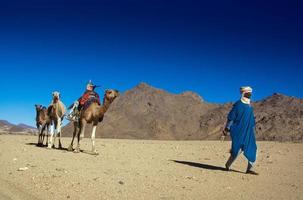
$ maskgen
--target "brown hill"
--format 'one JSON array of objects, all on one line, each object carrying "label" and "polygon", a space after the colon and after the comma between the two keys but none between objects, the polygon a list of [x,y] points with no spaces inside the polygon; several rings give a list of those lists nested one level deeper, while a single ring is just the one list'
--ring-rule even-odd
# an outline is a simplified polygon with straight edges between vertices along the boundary
[{"label": "brown hill", "polygon": [[291,141],[303,141],[303,100],[297,98],[275,93],[271,96],[261,101],[254,103],[255,110],[256,116],[256,123],[257,135],[259,139],[266,140]]},{"label": "brown hill", "polygon": [[[97,137],[112,138],[145,139],[191,140],[202,139],[219,139],[224,125],[226,121],[226,115],[232,106],[231,102],[223,105],[207,103],[198,95],[192,92],[185,92],[181,94],[172,94],[160,89],[154,88],[144,83],[142,83],[134,88],[126,92],[117,99],[115,101],[105,115],[104,121],[97,128]],[[296,141],[302,141],[303,129],[302,121],[303,117],[303,100],[278,94],[274,95],[261,101],[254,103],[257,125],[257,138],[263,140]],[[63,135],[71,136],[73,127],[69,124],[63,128]],[[90,136],[91,127],[86,130],[86,136]]]},{"label": "brown hill", "polygon": [[0,133],[9,134],[35,134],[37,133],[37,129],[33,127],[24,124],[20,124],[16,125],[9,122],[5,120],[0,120]]},{"label": "brown hill", "polygon": [[[256,119],[256,136],[258,140],[286,141],[303,141],[303,100],[297,98],[275,93],[271,96],[263,100],[253,103],[254,110]],[[208,133],[207,139],[215,139],[220,137],[222,129],[222,124],[224,124],[226,120],[226,116],[231,108],[233,104],[224,104],[212,110],[205,115],[201,116],[201,126],[203,127],[204,131]]]},{"label": "brown hill", "polygon": [[12,126],[14,125],[9,122],[5,120],[0,120],[0,127],[5,127]]}]

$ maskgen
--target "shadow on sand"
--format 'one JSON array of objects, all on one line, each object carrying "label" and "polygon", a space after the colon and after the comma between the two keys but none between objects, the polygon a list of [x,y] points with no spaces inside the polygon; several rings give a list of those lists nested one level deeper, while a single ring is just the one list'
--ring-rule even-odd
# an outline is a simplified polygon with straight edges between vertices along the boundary
[{"label": "shadow on sand", "polygon": [[[37,147],[41,147],[43,146],[38,146],[37,143],[26,143],[26,145],[37,146]],[[45,146],[45,145],[44,144],[44,146]]]},{"label": "shadow on sand", "polygon": [[[72,152],[73,154],[73,151],[69,151],[68,148],[63,148],[65,147],[59,148],[55,147],[57,148],[52,148],[48,150],[57,150],[65,152]],[[37,146],[35,147],[42,148],[46,148],[47,150],[47,145],[37,145],[37,143],[26,143],[26,145]],[[80,150],[81,153],[83,153],[91,155],[99,155],[99,153],[95,153],[91,151],[85,150]]]},{"label": "shadow on sand", "polygon": [[[36,146],[36,147],[41,148],[45,148],[48,146],[44,144],[42,145],[37,145],[37,143],[26,143],[26,145]],[[68,151],[68,149],[66,148],[61,147],[63,148],[56,148],[58,147],[54,148],[51,148],[55,150]]]},{"label": "shadow on sand", "polygon": [[[173,160],[169,160],[169,161],[173,161],[173,162],[181,164],[190,166],[209,170],[221,171],[225,171],[227,172],[226,168],[218,166],[211,165],[199,163],[192,162],[186,161]],[[229,170],[230,171],[240,173],[245,173],[240,171],[235,170],[231,170],[233,169]]]}]

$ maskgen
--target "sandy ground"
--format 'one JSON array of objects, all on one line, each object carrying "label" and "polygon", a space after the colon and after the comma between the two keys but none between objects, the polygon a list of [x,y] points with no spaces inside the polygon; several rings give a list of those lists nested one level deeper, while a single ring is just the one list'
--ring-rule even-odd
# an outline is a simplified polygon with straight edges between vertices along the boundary
[{"label": "sandy ground", "polygon": [[[33,136],[20,136],[0,135],[0,199],[125,199],[250,199],[303,199],[303,144],[280,143],[270,142],[258,142],[258,156],[255,170],[261,174],[257,176],[244,174],[247,163],[242,154],[232,167],[234,171],[226,172],[223,167],[229,155],[228,153],[230,142],[210,141],[161,141],[98,139],[96,143],[99,155],[95,156],[85,153],[74,153],[56,149],[49,150],[45,148],[34,146],[37,138]],[[90,150],[91,146],[90,139],[84,139],[82,145],[83,150]],[[64,147],[68,146],[71,138],[63,138]],[[23,172],[17,170],[25,167],[29,168]]]}]

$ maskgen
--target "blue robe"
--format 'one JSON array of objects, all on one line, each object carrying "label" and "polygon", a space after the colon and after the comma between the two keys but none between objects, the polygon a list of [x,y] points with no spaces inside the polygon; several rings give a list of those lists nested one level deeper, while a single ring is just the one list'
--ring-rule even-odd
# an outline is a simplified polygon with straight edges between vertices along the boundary
[{"label": "blue robe", "polygon": [[250,104],[246,104],[239,100],[234,104],[232,109],[228,115],[228,119],[227,128],[230,129],[230,133],[232,141],[232,146],[231,153],[233,157],[236,157],[241,149],[244,153],[245,157],[251,162],[255,162],[256,158],[256,153],[257,149],[255,135],[255,119],[252,106]]}]

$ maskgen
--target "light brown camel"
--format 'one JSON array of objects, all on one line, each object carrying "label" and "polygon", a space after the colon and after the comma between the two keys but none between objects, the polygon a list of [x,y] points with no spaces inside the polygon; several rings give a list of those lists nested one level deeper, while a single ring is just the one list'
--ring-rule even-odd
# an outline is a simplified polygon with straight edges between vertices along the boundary
[{"label": "light brown camel", "polygon": [[[51,104],[48,108],[48,114],[54,124],[54,129],[55,130],[51,131],[50,139],[48,144],[48,148],[56,147],[55,146],[56,136],[59,135],[59,141],[58,148],[60,149],[62,148],[61,137],[61,126],[62,122],[65,112],[65,106],[60,100],[60,93],[58,92],[53,92],[53,99]],[[54,140],[53,138],[54,136]]]},{"label": "light brown camel", "polygon": [[44,131],[45,131],[46,128],[46,137],[47,135],[46,143],[46,147],[48,144],[48,140],[49,128],[52,123],[52,121],[49,115],[48,116],[48,112],[47,108],[41,105],[35,105],[36,111],[36,124],[38,131],[38,141],[37,146],[43,146],[45,135]]},{"label": "light brown camel", "polygon": [[[78,122],[74,122],[74,128],[73,137],[70,145],[68,148],[69,152],[73,150],[73,145],[74,139],[77,133],[77,145],[75,151],[74,149],[75,154],[80,152],[80,141],[84,136],[85,128],[88,123],[92,123],[93,127],[91,136],[92,144],[92,152],[93,154],[97,154],[96,150],[95,149],[95,136],[96,128],[99,122],[102,122],[105,113],[108,109],[110,105],[120,93],[116,90],[111,89],[107,90],[106,89],[103,100],[103,105],[101,106],[96,102],[92,102],[85,110],[80,112],[80,117]],[[77,132],[78,127],[79,131]]]}]

